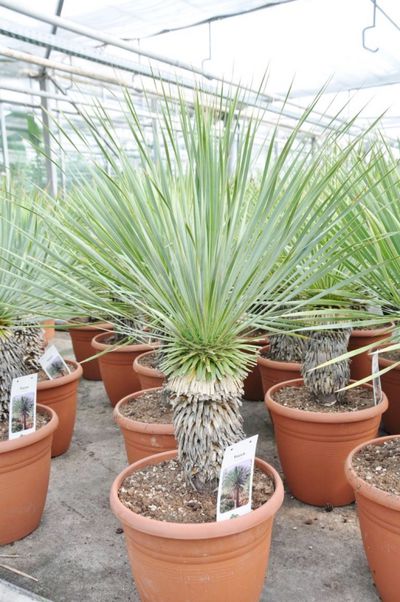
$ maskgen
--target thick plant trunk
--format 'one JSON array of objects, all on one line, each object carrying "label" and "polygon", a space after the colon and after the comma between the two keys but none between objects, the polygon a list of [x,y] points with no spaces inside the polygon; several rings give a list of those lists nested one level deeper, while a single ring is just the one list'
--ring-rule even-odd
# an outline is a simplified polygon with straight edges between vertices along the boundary
[{"label": "thick plant trunk", "polygon": [[235,488],[235,509],[239,507],[240,503],[240,490],[239,488]]},{"label": "thick plant trunk", "polygon": [[292,335],[284,334],[275,334],[269,336],[269,357],[273,360],[278,361],[297,362],[301,362],[303,361],[307,343],[307,339]]},{"label": "thick plant trunk", "polygon": [[346,353],[351,332],[351,329],[337,329],[339,330],[321,331],[313,332],[308,340],[302,370],[305,385],[312,394],[315,400],[322,405],[329,406],[343,399],[344,392],[338,392],[338,390],[348,385],[350,378],[350,364],[349,360],[343,360],[322,368],[319,368],[310,372],[310,370],[334,358]]},{"label": "thick plant trunk", "polygon": [[29,371],[27,374],[37,372],[41,369],[39,362],[39,359],[45,350],[46,344],[44,337],[40,328],[34,327],[24,327],[14,331],[14,337],[17,342],[24,350],[23,362],[25,366]]},{"label": "thick plant trunk", "polygon": [[191,395],[176,394],[172,396],[173,418],[175,433],[178,442],[179,458],[187,480],[198,492],[211,492],[217,487],[220,469],[225,449],[245,437],[242,428],[242,418],[240,413],[241,399],[241,389],[234,394],[229,394],[209,397],[203,394]]},{"label": "thick plant trunk", "polygon": [[[123,339],[132,337],[136,341],[136,333],[139,332],[145,333],[146,331],[143,326],[147,323],[145,316],[139,313],[138,314],[129,318],[121,316],[117,319],[111,316],[110,320],[114,325],[114,330],[117,335]],[[149,330],[145,339],[147,343],[157,342],[156,333]],[[116,298],[114,301],[118,301]]]},{"label": "thick plant trunk", "polygon": [[36,372],[40,367],[37,361],[43,352],[44,344],[43,338],[39,328],[22,328],[15,331],[8,330],[3,333],[0,339],[0,421],[7,420],[9,412],[9,402],[12,380],[15,378]]},{"label": "thick plant trunk", "polygon": [[5,332],[0,340],[0,421],[8,420],[8,410],[12,379],[25,374],[22,360],[23,356],[23,347],[18,343],[10,332]]}]

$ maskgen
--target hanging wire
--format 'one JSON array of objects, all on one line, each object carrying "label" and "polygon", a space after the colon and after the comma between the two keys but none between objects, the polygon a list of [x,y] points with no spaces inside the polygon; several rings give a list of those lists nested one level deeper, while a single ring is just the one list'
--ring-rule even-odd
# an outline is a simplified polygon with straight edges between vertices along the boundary
[{"label": "hanging wire", "polygon": [[364,49],[370,52],[374,53],[378,52],[379,48],[380,47],[372,48],[368,47],[365,40],[365,35],[368,30],[375,29],[376,27],[376,13],[377,7],[376,0],[372,0],[373,4],[373,20],[372,25],[365,27],[362,31],[362,44]]}]

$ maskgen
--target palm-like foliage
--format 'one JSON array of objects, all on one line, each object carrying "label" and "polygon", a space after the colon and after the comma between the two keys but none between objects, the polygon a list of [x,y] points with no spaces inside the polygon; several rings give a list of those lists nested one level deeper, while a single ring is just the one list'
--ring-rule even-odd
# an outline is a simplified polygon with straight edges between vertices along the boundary
[{"label": "palm-like foliage", "polygon": [[[386,348],[393,350],[400,347],[397,341],[399,337],[397,324],[400,314],[400,207],[399,203],[400,183],[400,167],[399,160],[395,158],[392,150],[382,138],[371,152],[365,162],[372,167],[367,170],[359,163],[358,168],[362,174],[359,186],[362,197],[358,227],[351,235],[351,241],[354,246],[363,246],[363,253],[358,254],[354,257],[348,256],[347,261],[350,269],[357,270],[360,275],[360,281],[364,287],[368,291],[373,303],[383,307],[384,313],[383,319],[387,322],[395,321],[395,328],[393,334],[393,344]],[[379,264],[379,269],[371,269],[371,266]],[[386,341],[386,347],[390,341]]]},{"label": "palm-like foliage", "polygon": [[[374,325],[387,321],[387,317],[368,312],[370,305],[379,304],[376,294],[365,285],[372,273],[376,275],[375,267],[380,258],[375,257],[373,262],[364,265],[356,264],[359,257],[363,261],[371,243],[371,239],[360,225],[362,202],[366,196],[365,179],[371,180],[376,177],[376,166],[374,160],[366,163],[365,152],[355,149],[349,156],[345,165],[335,172],[335,176],[329,181],[325,194],[340,187],[340,182],[347,182],[351,171],[354,178],[349,189],[349,205],[360,202],[360,210],[343,214],[348,238],[346,248],[344,248],[343,261],[313,281],[308,290],[302,292],[302,299],[311,298],[316,304],[315,295],[325,293],[318,303],[333,312],[346,308],[347,315],[352,318],[353,326],[360,322],[364,326]],[[344,395],[341,390],[349,385],[350,373],[349,357],[345,357],[351,331],[349,327],[323,330],[323,320],[316,331],[318,317],[313,324],[313,331],[303,332],[303,336],[291,336],[287,334],[278,334],[270,337],[270,357],[277,360],[301,362],[305,385],[316,401],[324,405],[332,405]],[[332,148],[326,156],[321,156],[321,170],[327,173],[340,152],[339,148]],[[343,228],[343,223],[339,221],[332,226],[325,241],[320,241],[321,247],[335,237],[339,229]],[[311,253],[318,258],[321,249],[317,245]],[[386,171],[382,169],[381,178]],[[358,278],[361,273],[364,280]],[[340,357],[340,361],[331,361]],[[378,160],[378,154],[373,158]]]},{"label": "palm-like foliage", "polygon": [[363,274],[364,283],[386,306],[389,312],[391,308],[398,310],[400,306],[399,276],[400,272],[400,207],[399,203],[400,181],[400,168],[399,161],[394,158],[391,148],[384,144],[380,148],[371,154],[369,160],[374,167],[366,172],[360,165],[359,167],[363,172],[363,177],[360,185],[363,186],[362,221],[363,228],[359,228],[356,233],[359,237],[356,244],[361,240],[370,237],[372,242],[368,246],[364,255],[359,258],[363,260],[362,268],[374,264],[378,259],[382,264],[379,271],[374,271],[370,274]]},{"label": "palm-like foliage", "polygon": [[[0,420],[7,418],[10,388],[12,379],[39,369],[38,360],[43,351],[43,338],[40,328],[34,326],[35,319],[43,315],[44,303],[42,297],[42,292],[38,286],[34,260],[44,262],[46,257],[46,246],[44,228],[40,226],[40,220],[36,215],[19,205],[21,201],[29,202],[30,207],[40,203],[40,199],[29,196],[24,198],[22,189],[3,189],[0,193],[0,360]],[[45,287],[46,279],[43,271],[41,286]],[[44,244],[35,244],[35,239]]]},{"label": "palm-like foliage", "polygon": [[23,427],[25,430],[27,427],[27,420],[31,415],[33,407],[33,401],[30,397],[26,396],[22,396],[19,400],[18,408],[17,408],[20,414]]},{"label": "palm-like foliage", "polygon": [[[179,97],[179,113],[166,96],[161,119],[157,161],[147,145],[145,131],[128,96],[126,120],[142,164],[137,169],[117,141],[110,117],[98,110],[103,132],[98,132],[98,122],[87,121],[112,170],[111,176],[98,167],[89,186],[77,188],[66,203],[51,220],[51,227],[63,241],[62,246],[52,245],[51,255],[71,270],[64,279],[65,303],[74,299],[86,313],[130,317],[135,307],[158,332],[164,346],[162,368],[167,375],[180,457],[188,478],[199,489],[213,487],[225,448],[242,437],[240,409],[243,379],[250,364],[256,360],[247,335],[255,328],[276,331],[293,328],[296,320],[325,319],[325,325],[338,318],[338,312],[308,308],[319,304],[325,293],[318,291],[311,298],[302,296],[320,278],[341,264],[349,249],[343,218],[353,210],[345,203],[353,180],[350,172],[347,181],[336,184],[335,173],[344,167],[354,145],[345,145],[326,170],[319,175],[320,157],[331,145],[341,143],[349,125],[328,135],[315,156],[298,142],[298,132],[315,104],[310,106],[278,155],[274,154],[276,131],[266,143],[264,167],[256,190],[248,193],[260,115],[249,117],[244,98],[229,99],[225,93],[212,102],[199,92],[191,105]],[[128,336],[143,336],[139,326],[121,324]],[[232,145],[237,144],[237,160],[232,170]],[[49,268],[58,287],[61,281],[57,270]],[[67,256],[79,257],[81,262],[71,266]]]},{"label": "palm-like foliage", "polygon": [[[346,355],[351,332],[350,327],[332,330],[315,330],[309,333],[304,343],[302,361],[302,372],[305,386],[316,401],[322,405],[333,405],[344,397],[343,389],[349,385],[350,379],[350,359],[342,356]],[[370,316],[367,310],[372,301],[371,296],[367,294],[361,282],[356,279],[356,272],[351,270],[344,264],[321,278],[312,285],[308,294],[312,296],[316,291],[331,290],[335,291],[328,300],[332,309],[348,307],[350,312],[354,309],[353,324],[357,322],[357,318],[365,317],[364,324],[375,323],[386,319],[378,315]],[[352,257],[358,256],[357,248],[353,248]],[[353,230],[349,226],[349,236]],[[331,362],[341,356],[341,360]],[[359,252],[363,253],[364,245]]]}]

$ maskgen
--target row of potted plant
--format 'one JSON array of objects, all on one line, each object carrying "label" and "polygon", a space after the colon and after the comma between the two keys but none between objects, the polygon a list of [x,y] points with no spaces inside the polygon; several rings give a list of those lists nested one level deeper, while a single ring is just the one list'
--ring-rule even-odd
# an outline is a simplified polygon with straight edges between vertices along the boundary
[{"label": "row of potted plant", "polygon": [[[131,100],[127,95],[127,123],[141,160],[140,168],[133,166],[129,155],[119,144],[110,119],[87,121],[109,164],[111,176],[98,167],[93,169],[93,181],[74,190],[67,203],[35,208],[35,215],[45,219],[54,238],[50,247],[44,232],[20,231],[33,248],[46,252],[46,262],[29,252],[29,268],[34,270],[35,282],[14,253],[14,280],[22,290],[16,310],[19,319],[29,320],[33,309],[27,302],[35,291],[35,315],[89,316],[99,321],[107,316],[124,340],[107,333],[95,337],[102,372],[106,362],[116,371],[112,357],[134,345],[140,352],[159,342],[159,372],[167,379],[157,402],[170,408],[169,443],[178,449],[135,462],[117,477],[111,493],[111,507],[123,524],[134,577],[142,600],[211,599],[258,600],[265,577],[273,518],[283,499],[283,487],[277,471],[260,459],[256,468],[273,483],[271,498],[249,514],[230,521],[191,524],[162,521],[135,513],[122,501],[126,481],[152,467],[157,471],[177,457],[184,483],[200,496],[213,496],[225,449],[243,438],[240,409],[244,378],[255,364],[262,331],[271,337],[290,334],[292,340],[305,341],[303,377],[305,386],[318,409],[313,415],[321,448],[311,452],[302,430],[304,419],[291,423],[294,414],[312,413],[279,405],[274,398],[280,387],[270,390],[267,402],[273,418],[280,457],[291,488],[296,496],[298,477],[305,466],[305,450],[313,466],[303,481],[332,483],[317,462],[320,456],[335,457],[335,472],[343,471],[341,485],[329,493],[306,495],[308,503],[348,503],[353,496],[344,484],[344,458],[358,443],[375,437],[385,400],[375,406],[365,409],[353,408],[344,428],[345,450],[338,451],[331,425],[346,412],[327,412],[329,404],[340,408],[350,373],[345,354],[352,325],[365,327],[390,321],[396,329],[397,306],[377,285],[381,268],[389,263],[376,249],[381,242],[390,245],[394,232],[389,230],[376,238],[363,212],[371,201],[369,187],[364,185],[381,160],[381,155],[359,150],[367,132],[348,142],[349,123],[322,138],[317,155],[300,143],[300,132],[316,101],[310,105],[280,151],[275,155],[275,131],[266,146],[264,165],[256,186],[249,186],[259,118],[250,116],[245,98],[228,99],[224,91],[216,102],[200,92],[189,104],[181,92],[174,105],[166,93],[157,161],[146,144],[146,135]],[[123,398],[121,375],[108,394],[119,410],[138,395]],[[289,454],[302,458],[301,468],[290,468]],[[386,315],[374,315],[366,307],[372,304],[384,308]],[[102,337],[110,337],[112,353],[106,354]],[[232,144],[237,145],[236,164],[232,167]],[[288,452],[287,438],[294,440],[294,452]],[[129,394],[139,384],[129,383]]]},{"label": "row of potted plant", "polygon": [[[42,316],[42,301],[35,286],[35,274],[34,259],[41,263],[46,260],[48,241],[45,230],[39,227],[39,218],[30,212],[28,208],[23,208],[15,201],[15,191],[4,188],[0,197],[1,218],[0,223],[0,239],[1,243],[0,262],[0,451],[0,543],[5,544],[25,536],[38,526],[44,507],[48,485],[51,454],[59,451],[53,448],[53,435],[57,431],[62,438],[64,433],[58,428],[59,420],[55,410],[39,404],[51,394],[44,381],[39,383],[37,421],[42,427],[25,437],[8,440],[9,405],[12,379],[40,370],[39,360],[46,345],[41,323],[32,324],[32,316]],[[21,271],[30,283],[28,288],[17,276]],[[25,418],[27,408],[22,407]],[[35,244],[33,239],[38,239],[39,244]]]}]

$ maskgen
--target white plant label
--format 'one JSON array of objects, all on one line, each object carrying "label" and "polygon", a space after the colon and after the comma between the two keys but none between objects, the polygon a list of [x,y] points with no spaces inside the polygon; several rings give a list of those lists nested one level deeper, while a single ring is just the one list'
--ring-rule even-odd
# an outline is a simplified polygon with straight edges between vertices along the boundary
[{"label": "white plant label", "polygon": [[36,430],[36,406],[37,374],[28,375],[13,379],[11,389],[9,409],[9,439],[14,439],[33,432]]},{"label": "white plant label", "polygon": [[49,378],[49,379],[53,379],[70,374],[70,370],[68,366],[54,345],[52,345],[44,353],[39,360],[39,362],[43,370]]},{"label": "white plant label", "polygon": [[217,505],[217,521],[221,521],[241,516],[250,512],[251,508],[252,487],[254,470],[254,465],[258,434],[239,442],[227,448],[225,451],[221,468],[219,483]]},{"label": "white plant label", "polygon": [[[374,405],[378,405],[382,400],[382,389],[380,375],[374,376],[373,383]],[[379,352],[375,351],[372,355],[372,374],[376,374],[379,370],[379,357],[378,359]]]}]

